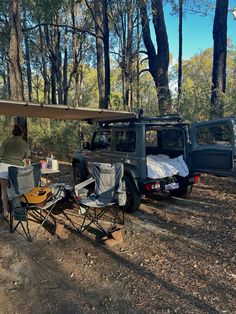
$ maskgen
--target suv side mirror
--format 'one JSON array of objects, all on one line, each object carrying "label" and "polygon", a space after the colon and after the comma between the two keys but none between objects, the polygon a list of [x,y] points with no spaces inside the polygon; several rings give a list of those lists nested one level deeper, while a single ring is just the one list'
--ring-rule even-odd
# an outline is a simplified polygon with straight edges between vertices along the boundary
[{"label": "suv side mirror", "polygon": [[87,142],[84,142],[83,145],[83,149],[85,149],[89,150],[90,148],[90,144],[87,140]]}]

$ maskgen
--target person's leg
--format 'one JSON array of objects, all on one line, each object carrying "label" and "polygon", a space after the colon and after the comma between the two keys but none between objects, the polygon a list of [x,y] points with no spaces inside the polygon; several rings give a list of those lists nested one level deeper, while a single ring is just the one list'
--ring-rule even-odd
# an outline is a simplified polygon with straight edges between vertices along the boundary
[{"label": "person's leg", "polygon": [[9,207],[8,200],[7,189],[9,184],[8,179],[0,179],[1,185],[1,195],[3,206],[3,213],[4,217],[8,216],[9,213],[8,212]]}]

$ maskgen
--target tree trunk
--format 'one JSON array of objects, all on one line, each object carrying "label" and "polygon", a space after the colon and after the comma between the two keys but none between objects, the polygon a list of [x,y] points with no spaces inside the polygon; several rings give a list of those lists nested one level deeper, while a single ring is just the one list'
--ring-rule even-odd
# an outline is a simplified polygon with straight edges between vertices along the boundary
[{"label": "tree trunk", "polygon": [[133,27],[134,27],[133,23],[133,19],[134,7],[133,0],[132,0],[129,2],[130,8],[128,12],[128,25],[127,44],[127,61],[128,75],[129,73],[128,80],[128,90],[129,88],[128,97],[128,107],[132,112],[133,108],[133,62]]},{"label": "tree trunk", "polygon": [[152,5],[153,21],[156,38],[158,53],[156,53],[154,45],[151,38],[148,16],[147,15],[147,7],[146,0],[141,0],[140,6],[141,14],[141,20],[143,32],[143,38],[145,46],[147,50],[149,65],[149,70],[154,80],[157,92],[158,106],[160,114],[164,115],[172,111],[171,100],[171,96],[169,88],[168,76],[169,58],[169,46],[164,17],[163,6],[162,0],[152,0]]},{"label": "tree trunk", "polygon": [[[9,56],[9,66],[10,88],[10,98],[13,100],[24,100],[23,82],[22,75],[21,65],[22,61],[22,54],[21,31],[21,25],[20,12],[21,0],[9,0],[9,17],[10,33]],[[21,125],[23,130],[24,138],[27,139],[27,122],[26,118],[20,117],[16,117],[15,122]]]},{"label": "tree trunk", "polygon": [[103,108],[107,109],[109,108],[110,98],[110,65],[109,46],[109,34],[108,15],[107,0],[103,0],[103,38],[104,52],[104,56],[105,76],[105,93],[104,106]]},{"label": "tree trunk", "polygon": [[47,46],[49,53],[49,58],[51,62],[51,90],[52,103],[56,104],[57,103],[56,98],[56,88],[57,86],[58,96],[58,101],[61,105],[63,102],[63,96],[62,75],[62,64],[60,46],[60,38],[61,34],[59,29],[60,28],[56,26],[53,30],[48,30],[47,26],[46,28],[45,26],[45,38]]},{"label": "tree trunk", "polygon": [[223,117],[224,111],[224,95],[226,87],[226,68],[227,46],[227,26],[228,4],[228,0],[217,0],[216,3],[215,15],[214,19],[213,32],[214,47],[213,60],[212,83],[211,98],[211,110],[210,117],[212,118]]},{"label": "tree trunk", "polygon": [[60,45],[61,39],[61,32],[59,28],[60,27],[56,27],[55,35],[56,57],[56,66],[55,70],[57,81],[58,99],[59,104],[62,104],[63,102],[63,93],[62,74],[62,58]]},{"label": "tree trunk", "polygon": [[55,68],[52,64],[51,66],[51,98],[52,104],[57,104],[56,88],[56,79]]},{"label": "tree trunk", "polygon": [[139,75],[140,69],[140,60],[139,56],[140,44],[140,25],[139,27],[140,19],[140,13],[138,5],[137,6],[137,28],[136,41],[137,45],[136,56],[136,98],[137,108],[140,109],[141,109],[140,96],[140,79]]},{"label": "tree trunk", "polygon": [[[28,98],[31,103],[32,100],[32,83],[31,66],[31,60],[29,44],[29,40],[27,31],[26,30],[24,34],[25,50],[26,67],[27,71],[27,78],[28,94]],[[25,31],[27,28],[27,19],[26,8],[24,8],[24,25]]]},{"label": "tree trunk", "polygon": [[68,82],[68,57],[67,40],[67,29],[65,29],[64,40],[64,55],[63,72],[63,84],[64,96],[63,103],[64,105],[68,105],[68,93],[69,89]]},{"label": "tree trunk", "polygon": [[9,99],[11,96],[11,92],[10,77],[10,69],[9,62],[7,62],[7,83],[8,97]]},{"label": "tree trunk", "polygon": [[[40,42],[40,48],[42,56],[41,55],[42,65],[42,73],[44,81],[44,102],[45,104],[49,103],[50,91],[50,85],[49,81],[47,68],[45,54],[45,46],[44,42],[42,29],[41,26],[39,26],[39,30]],[[40,21],[39,20],[39,24],[40,25]],[[46,25],[45,28],[47,27]]]},{"label": "tree trunk", "polygon": [[98,81],[99,99],[99,108],[106,108],[105,105],[106,105],[105,100],[105,91],[104,76],[103,67],[104,69],[103,56],[103,38],[102,27],[101,16],[101,12],[99,4],[99,1],[94,1],[94,5],[95,25],[96,40],[97,60],[97,77]]},{"label": "tree trunk", "polygon": [[181,97],[182,93],[182,56],[183,38],[183,0],[179,0],[179,46],[178,65],[178,108],[180,108]]}]

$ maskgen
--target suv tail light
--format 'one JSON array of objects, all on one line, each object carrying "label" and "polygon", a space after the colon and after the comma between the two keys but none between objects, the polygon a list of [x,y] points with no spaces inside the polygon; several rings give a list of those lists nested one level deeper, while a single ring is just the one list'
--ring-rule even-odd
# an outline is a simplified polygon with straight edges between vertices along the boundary
[{"label": "suv tail light", "polygon": [[195,175],[194,178],[194,183],[198,183],[200,180],[200,175]]},{"label": "suv tail light", "polygon": [[148,191],[156,190],[160,189],[160,182],[156,182],[158,181],[150,183],[145,184],[145,188],[147,192]]},{"label": "suv tail light", "polygon": [[194,183],[198,183],[200,180],[200,174],[196,175],[194,175],[194,176],[189,178],[189,183],[194,184]]}]

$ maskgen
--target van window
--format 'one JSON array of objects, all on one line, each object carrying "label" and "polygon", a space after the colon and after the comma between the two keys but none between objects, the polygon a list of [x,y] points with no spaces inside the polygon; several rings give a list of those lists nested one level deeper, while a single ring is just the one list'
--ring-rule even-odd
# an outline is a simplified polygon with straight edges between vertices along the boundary
[{"label": "van window", "polygon": [[98,131],[95,136],[95,138],[93,144],[93,148],[97,150],[99,150],[110,149],[111,143],[111,131],[107,131],[108,130],[104,131]]},{"label": "van window", "polygon": [[161,132],[162,144],[162,148],[167,149],[184,149],[184,135],[181,129],[170,129],[168,130],[164,130]]},{"label": "van window", "polygon": [[230,146],[232,142],[232,131],[230,127],[227,123],[222,123],[222,124],[203,126],[198,128],[196,132],[196,139],[198,144],[201,145],[217,145]]},{"label": "van window", "polygon": [[116,131],[115,134],[115,147],[116,151],[129,152],[135,152],[136,146],[136,133],[133,131]]}]

